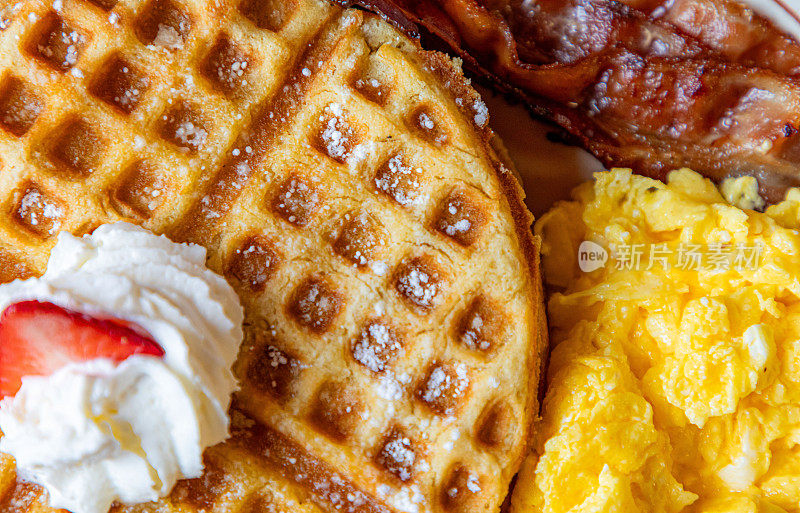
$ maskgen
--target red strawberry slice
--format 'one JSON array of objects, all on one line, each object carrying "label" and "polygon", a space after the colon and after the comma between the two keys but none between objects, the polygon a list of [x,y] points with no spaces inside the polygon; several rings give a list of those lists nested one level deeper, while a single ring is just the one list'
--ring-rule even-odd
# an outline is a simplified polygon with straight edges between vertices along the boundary
[{"label": "red strawberry slice", "polygon": [[65,309],[52,303],[35,301],[26,301],[10,305],[0,316],[0,398],[15,395],[21,385],[21,377],[33,375],[49,375],[67,364],[101,358],[106,358],[118,363],[135,354],[152,355],[162,358],[164,351],[144,330],[130,323],[109,319],[102,319]]}]

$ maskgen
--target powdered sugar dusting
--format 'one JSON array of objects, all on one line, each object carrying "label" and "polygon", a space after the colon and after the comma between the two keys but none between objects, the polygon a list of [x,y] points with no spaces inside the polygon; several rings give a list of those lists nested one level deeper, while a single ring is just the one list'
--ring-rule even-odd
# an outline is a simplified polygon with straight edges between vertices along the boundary
[{"label": "powdered sugar dusting", "polygon": [[487,106],[482,100],[479,99],[473,103],[473,109],[475,113],[473,118],[475,122],[478,126],[483,127],[488,123],[489,116],[489,112]]},{"label": "powdered sugar dusting", "polygon": [[406,163],[402,155],[398,153],[387,160],[383,167],[376,176],[374,182],[377,189],[383,192],[396,201],[399,205],[408,206],[414,204],[420,198],[419,191],[421,185],[419,177],[423,171],[419,168],[414,168]]},{"label": "powdered sugar dusting", "polygon": [[384,371],[389,363],[395,359],[402,348],[401,344],[393,330],[384,324],[377,322],[372,322],[362,330],[353,348],[353,355],[354,359],[375,373]]},{"label": "powdered sugar dusting", "polygon": [[482,337],[484,322],[480,312],[475,312],[462,334],[461,341],[469,348],[473,349],[488,350],[490,345],[489,342]]},{"label": "powdered sugar dusting", "polygon": [[466,484],[468,490],[473,493],[477,493],[481,491],[480,482],[478,476],[470,472],[467,481],[467,486]]},{"label": "powdered sugar dusting", "polygon": [[451,238],[456,242],[464,246],[470,246],[476,243],[480,237],[487,220],[487,214],[476,194],[468,189],[458,188],[450,193],[438,215],[435,222],[436,229]]},{"label": "powdered sugar dusting", "polygon": [[425,308],[431,308],[440,290],[439,279],[432,267],[421,259],[414,259],[407,264],[404,269],[398,276],[396,284],[397,290],[411,302],[420,307]]},{"label": "powdered sugar dusting", "polygon": [[78,59],[80,46],[85,42],[85,38],[76,31],[67,29],[58,30],[57,36],[64,48],[55,48],[49,44],[37,43],[37,50],[43,56],[55,62],[57,50],[62,62],[56,62],[61,68],[65,70],[74,66]]},{"label": "powdered sugar dusting", "polygon": [[[378,396],[387,401],[392,402],[396,401],[402,398],[403,390],[399,382],[390,371],[378,377],[377,384],[375,391]],[[391,412],[393,413],[394,409],[390,407]]]},{"label": "powdered sugar dusting", "polygon": [[332,159],[342,162],[344,162],[349,158],[351,149],[355,145],[353,128],[349,123],[343,108],[340,103],[330,103],[325,108],[319,119],[322,124],[322,128],[319,137],[322,148]]},{"label": "powdered sugar dusting", "polygon": [[411,445],[411,440],[407,437],[397,432],[394,437],[387,441],[381,452],[381,462],[389,471],[393,473],[402,481],[407,481],[411,478],[416,457]]},{"label": "powdered sugar dusting", "polygon": [[432,130],[436,127],[434,123],[427,113],[423,112],[419,114],[419,122],[421,127],[428,130]]},{"label": "powdered sugar dusting", "polygon": [[424,496],[417,485],[412,485],[410,486],[401,488],[398,493],[388,498],[387,502],[399,511],[405,513],[420,513],[420,504],[424,503]]},{"label": "powdered sugar dusting", "polygon": [[64,211],[60,206],[48,199],[38,189],[29,189],[20,200],[17,215],[28,224],[36,231],[44,231],[47,235],[52,235],[59,231]]},{"label": "powdered sugar dusting", "polygon": [[438,364],[431,370],[428,377],[419,392],[421,399],[430,405],[435,410],[445,415],[452,415],[460,398],[464,396],[469,386],[468,372],[465,364],[459,362],[454,365],[444,364]]},{"label": "powdered sugar dusting", "polygon": [[471,226],[470,220],[466,219],[461,219],[456,222],[445,226],[445,230],[448,235],[453,236],[466,233],[470,230]]},{"label": "powdered sugar dusting", "polygon": [[208,132],[201,126],[190,121],[183,121],[177,125],[174,136],[176,140],[186,146],[194,148],[200,148],[205,144],[208,137]]},{"label": "powdered sugar dusting", "polygon": [[357,213],[348,213],[344,215],[344,224],[334,242],[334,250],[340,255],[348,259],[356,266],[366,266],[372,261],[380,246],[386,243],[378,222],[370,215],[363,211]]},{"label": "powdered sugar dusting", "polygon": [[316,188],[312,187],[306,180],[292,174],[283,184],[273,203],[275,208],[285,220],[293,224],[300,226],[305,225],[309,221],[311,216],[320,202],[320,198]]}]

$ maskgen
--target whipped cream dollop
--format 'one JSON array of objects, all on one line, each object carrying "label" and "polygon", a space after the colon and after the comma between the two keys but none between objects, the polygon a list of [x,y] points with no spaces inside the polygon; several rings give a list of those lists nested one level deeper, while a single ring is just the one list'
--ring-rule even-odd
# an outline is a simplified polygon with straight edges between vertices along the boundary
[{"label": "whipped cream dollop", "polygon": [[155,500],[168,494],[178,479],[197,477],[203,472],[202,450],[228,438],[228,407],[237,383],[231,370],[241,344],[243,312],[237,296],[225,280],[205,267],[206,250],[199,246],[176,243],[128,223],[101,226],[91,235],[80,238],[61,233],[42,277],[0,285],[0,312],[19,301],[38,300],[90,315],[132,322],[145,330],[165,351],[163,358],[136,354],[117,364],[103,358],[68,365],[48,376],[26,376],[18,393],[0,402],[0,450],[15,457],[20,478],[44,485],[49,493],[51,506],[79,513],[105,513],[114,500],[127,504]]}]

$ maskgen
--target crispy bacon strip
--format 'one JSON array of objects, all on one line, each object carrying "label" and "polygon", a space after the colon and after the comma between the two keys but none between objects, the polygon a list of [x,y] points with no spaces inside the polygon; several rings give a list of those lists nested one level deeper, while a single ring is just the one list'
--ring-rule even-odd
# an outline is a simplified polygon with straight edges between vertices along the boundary
[{"label": "crispy bacon strip", "polygon": [[800,86],[791,78],[775,72],[724,60],[713,48],[661,20],[654,20],[634,8],[609,0],[359,0],[362,6],[379,11],[392,19],[402,18],[401,27],[417,25],[462,57],[473,70],[494,80],[501,89],[521,96],[536,114],[560,125],[572,140],[598,156],[607,166],[629,166],[645,174],[663,179],[667,172],[685,165],[716,179],[746,174],[758,176],[762,192],[771,202],[782,199],[786,187],[800,185],[800,136],[796,135],[800,120]]},{"label": "crispy bacon strip", "polygon": [[800,75],[800,44],[776,26],[769,20],[759,15],[743,4],[729,0],[620,0],[625,4],[646,14],[652,19],[659,19],[672,25],[685,34],[691,35],[722,56],[725,60],[772,69],[782,74],[795,76]]},{"label": "crispy bacon strip", "polygon": [[522,60],[529,63],[544,63],[526,58],[529,48],[555,46],[559,53],[548,62],[571,62],[614,44],[622,44],[643,53],[678,56],[684,58],[703,57],[771,69],[785,75],[800,75],[800,44],[768,20],[744,5],[730,0],[621,0],[614,2],[599,0],[569,1],[540,0],[533,2],[522,0],[507,0],[498,11],[502,13],[512,31]]},{"label": "crispy bacon strip", "polygon": [[568,1],[560,0],[538,0],[534,2],[519,0],[507,1],[497,12],[502,14],[509,25],[521,61],[530,64],[572,63],[616,46],[623,46],[642,55],[685,57],[696,57],[711,50],[692,36],[683,33],[667,22],[648,17],[643,13],[622,3],[603,0]]}]

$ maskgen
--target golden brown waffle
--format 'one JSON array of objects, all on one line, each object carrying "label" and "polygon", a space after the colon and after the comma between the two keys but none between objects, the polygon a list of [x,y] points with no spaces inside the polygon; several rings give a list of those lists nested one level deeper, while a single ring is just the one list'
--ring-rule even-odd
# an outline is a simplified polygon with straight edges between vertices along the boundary
[{"label": "golden brown waffle", "polygon": [[[247,313],[246,338],[235,370],[243,383],[233,411],[233,439],[206,452],[206,476],[179,483],[171,496],[158,503],[121,509],[252,512],[497,512],[522,458],[537,403],[538,374],[544,343],[536,245],[517,182],[495,153],[485,107],[455,64],[440,54],[424,52],[377,17],[311,0],[36,0],[0,7],[0,281],[42,271],[58,230],[85,233],[105,222],[130,219],[176,240],[197,242],[209,248],[209,267],[225,274],[240,294]],[[37,487],[16,481],[10,457],[0,473],[2,511],[45,511],[47,499]]]}]

